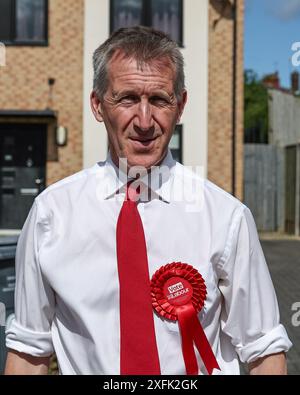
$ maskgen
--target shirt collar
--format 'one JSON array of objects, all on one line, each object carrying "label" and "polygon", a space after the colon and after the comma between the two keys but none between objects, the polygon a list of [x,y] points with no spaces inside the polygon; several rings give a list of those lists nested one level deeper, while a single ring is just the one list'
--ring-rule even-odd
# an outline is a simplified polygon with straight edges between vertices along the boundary
[{"label": "shirt collar", "polygon": [[[176,162],[173,158],[170,149],[168,149],[167,154],[160,166],[155,166],[150,173],[140,178],[139,181],[142,187],[142,191],[140,197],[142,201],[146,201],[150,199],[159,199],[169,203],[171,194],[171,188]],[[116,166],[112,160],[110,152],[108,152],[107,158],[104,164],[105,180],[105,186],[104,199],[108,199],[113,198],[116,194],[125,193],[126,185],[130,179],[124,171]],[[123,162],[124,166],[125,162]]]}]

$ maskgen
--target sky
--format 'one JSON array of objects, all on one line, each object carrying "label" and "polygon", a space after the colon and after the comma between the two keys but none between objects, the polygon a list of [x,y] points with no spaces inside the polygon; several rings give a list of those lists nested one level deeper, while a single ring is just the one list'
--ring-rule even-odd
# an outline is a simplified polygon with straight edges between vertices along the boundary
[{"label": "sky", "polygon": [[294,70],[300,71],[300,66],[296,67],[292,65],[291,58],[296,53],[290,49],[294,42],[300,42],[300,0],[245,0],[245,35],[244,50],[245,54],[244,61],[244,68],[254,70],[260,77],[278,70],[282,87],[290,87],[290,73]]}]

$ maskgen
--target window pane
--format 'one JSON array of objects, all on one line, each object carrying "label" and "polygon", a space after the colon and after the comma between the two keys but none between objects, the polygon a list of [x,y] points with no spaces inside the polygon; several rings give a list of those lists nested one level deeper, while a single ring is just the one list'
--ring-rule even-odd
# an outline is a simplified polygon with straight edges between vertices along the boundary
[{"label": "window pane", "polygon": [[143,2],[142,0],[112,0],[111,32],[123,27],[128,27],[142,24]]},{"label": "window pane", "polygon": [[9,41],[11,38],[11,9],[12,1],[10,0],[0,0],[0,41]]},{"label": "window pane", "polygon": [[182,162],[182,125],[177,125],[175,130],[170,141],[169,146],[170,149],[173,157],[176,161],[181,162]]},{"label": "window pane", "polygon": [[182,27],[182,0],[151,0],[151,5],[152,25],[153,27],[166,33],[170,35],[172,39],[181,44],[182,39],[181,35]]},{"label": "window pane", "polygon": [[45,34],[46,8],[46,0],[16,0],[16,41],[43,41],[46,39]]}]

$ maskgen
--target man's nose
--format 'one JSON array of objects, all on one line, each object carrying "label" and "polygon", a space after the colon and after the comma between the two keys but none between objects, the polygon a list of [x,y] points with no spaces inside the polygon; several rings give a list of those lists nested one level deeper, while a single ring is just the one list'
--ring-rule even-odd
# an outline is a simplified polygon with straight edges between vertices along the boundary
[{"label": "man's nose", "polygon": [[151,105],[148,101],[149,100],[143,100],[138,104],[137,108],[137,112],[134,121],[134,125],[140,129],[140,131],[148,132],[154,125],[154,123]]}]

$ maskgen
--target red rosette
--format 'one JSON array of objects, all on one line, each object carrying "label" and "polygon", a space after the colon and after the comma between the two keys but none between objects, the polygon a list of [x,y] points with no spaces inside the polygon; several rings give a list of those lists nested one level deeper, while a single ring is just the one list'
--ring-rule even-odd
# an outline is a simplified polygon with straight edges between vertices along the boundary
[{"label": "red rosette", "polygon": [[173,262],[161,267],[161,268],[156,271],[151,280],[151,288],[152,306],[160,316],[169,320],[176,321],[178,320],[178,311],[181,305],[187,304],[185,298],[178,297],[175,305],[173,299],[171,302],[167,298],[167,293],[165,290],[165,285],[169,279],[183,280],[189,284],[191,288],[190,294],[185,296],[189,297],[194,308],[197,313],[203,308],[207,293],[204,279],[198,271],[192,266],[188,264],[179,262]]},{"label": "red rosette", "polygon": [[151,280],[151,291],[152,305],[154,309],[162,318],[174,321],[178,321],[182,340],[182,351],[187,373],[193,375],[198,374],[198,366],[194,348],[194,343],[200,355],[209,375],[215,369],[220,369],[197,315],[204,305],[207,293],[205,282],[200,273],[192,266],[188,264],[179,262],[173,262],[161,267],[156,271]]}]

